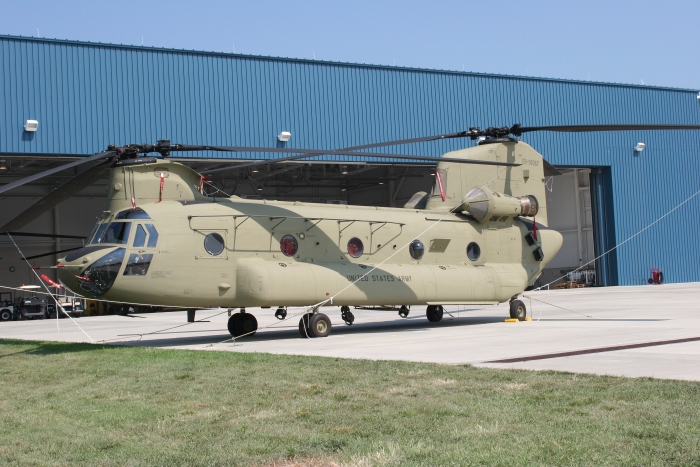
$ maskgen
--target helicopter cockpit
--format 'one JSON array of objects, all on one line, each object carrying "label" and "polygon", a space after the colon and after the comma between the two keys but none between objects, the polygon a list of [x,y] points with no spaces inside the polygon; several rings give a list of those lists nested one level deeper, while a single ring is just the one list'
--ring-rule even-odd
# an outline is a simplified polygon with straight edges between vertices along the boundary
[{"label": "helicopter cockpit", "polygon": [[[64,259],[65,263],[73,262],[81,258],[89,260],[89,255],[101,250],[108,250],[112,247],[116,247],[95,261],[79,274],[73,274],[82,290],[96,296],[104,295],[113,285],[120,271],[126,255],[126,251],[129,246],[131,230],[135,231],[131,240],[130,248],[155,248],[158,242],[159,234],[154,224],[149,222],[137,222],[151,219],[149,215],[141,209],[120,211],[113,217],[106,213],[98,221],[89,237],[87,246],[70,254]],[[153,253],[146,253],[143,249],[129,254],[123,276],[142,276],[146,275],[153,257]]]}]

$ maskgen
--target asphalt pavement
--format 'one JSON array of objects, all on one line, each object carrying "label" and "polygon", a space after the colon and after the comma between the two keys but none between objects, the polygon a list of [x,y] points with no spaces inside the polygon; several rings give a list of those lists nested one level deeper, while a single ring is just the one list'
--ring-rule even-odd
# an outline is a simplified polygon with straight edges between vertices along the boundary
[{"label": "asphalt pavement", "polygon": [[275,309],[247,308],[258,318],[259,330],[255,335],[232,341],[227,329],[227,310],[199,310],[196,317],[198,322],[187,324],[185,311],[117,316],[84,317],[74,320],[40,320],[0,323],[0,338],[78,342],[106,342],[112,344],[215,351],[254,352],[384,360],[400,360],[539,370],[554,370],[634,377],[649,377],[700,381],[700,283],[676,284],[541,291],[526,293],[525,301],[533,321],[509,323],[507,304],[492,306],[449,306],[441,322],[429,323],[425,316],[425,307],[412,307],[408,319],[400,318],[395,310],[353,310],[355,323],[348,327],[341,321],[339,307],[327,307],[322,309],[333,321],[332,335],[325,338],[303,339],[298,330],[300,309],[290,309],[286,321],[278,321],[274,316]]}]

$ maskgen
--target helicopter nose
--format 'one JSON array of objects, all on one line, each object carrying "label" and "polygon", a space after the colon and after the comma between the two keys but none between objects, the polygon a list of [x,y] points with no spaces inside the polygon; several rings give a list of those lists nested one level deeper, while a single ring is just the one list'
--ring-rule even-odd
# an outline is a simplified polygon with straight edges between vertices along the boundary
[{"label": "helicopter nose", "polygon": [[72,253],[62,260],[62,266],[58,270],[59,279],[65,286],[74,292],[95,298],[105,294],[115,282],[125,254],[125,249],[112,246],[87,247]]}]

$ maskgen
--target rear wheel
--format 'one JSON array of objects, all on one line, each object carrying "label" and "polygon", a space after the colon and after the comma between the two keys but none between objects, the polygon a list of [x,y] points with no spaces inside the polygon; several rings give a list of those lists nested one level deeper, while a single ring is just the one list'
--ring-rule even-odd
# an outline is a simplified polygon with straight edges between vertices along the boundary
[{"label": "rear wheel", "polygon": [[332,327],[331,321],[327,315],[321,313],[317,313],[311,317],[309,329],[314,337],[326,337],[331,333]]},{"label": "rear wheel", "polygon": [[314,337],[310,329],[311,318],[313,317],[313,313],[306,313],[300,318],[299,325],[299,332],[303,338],[307,338]]},{"label": "rear wheel", "polygon": [[514,319],[518,319],[520,321],[524,321],[526,318],[526,307],[524,303],[520,300],[515,300],[510,303],[510,317]]},{"label": "rear wheel", "polygon": [[443,307],[439,305],[434,305],[432,306],[428,306],[426,310],[426,314],[427,318],[430,322],[438,322],[442,319],[443,315]]}]

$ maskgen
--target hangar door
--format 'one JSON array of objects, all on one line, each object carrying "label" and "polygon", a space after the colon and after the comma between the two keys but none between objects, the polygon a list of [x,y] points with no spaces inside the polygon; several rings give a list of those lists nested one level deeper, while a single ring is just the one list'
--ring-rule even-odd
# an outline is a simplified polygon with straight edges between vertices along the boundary
[{"label": "hangar door", "polygon": [[602,258],[595,259],[614,246],[615,239],[612,206],[611,174],[609,168],[558,168],[561,174],[547,179],[547,203],[549,227],[560,232],[564,238],[561,250],[544,271],[538,282],[539,286],[560,278],[557,283],[573,281],[590,286],[617,285],[615,251],[609,253]]}]

